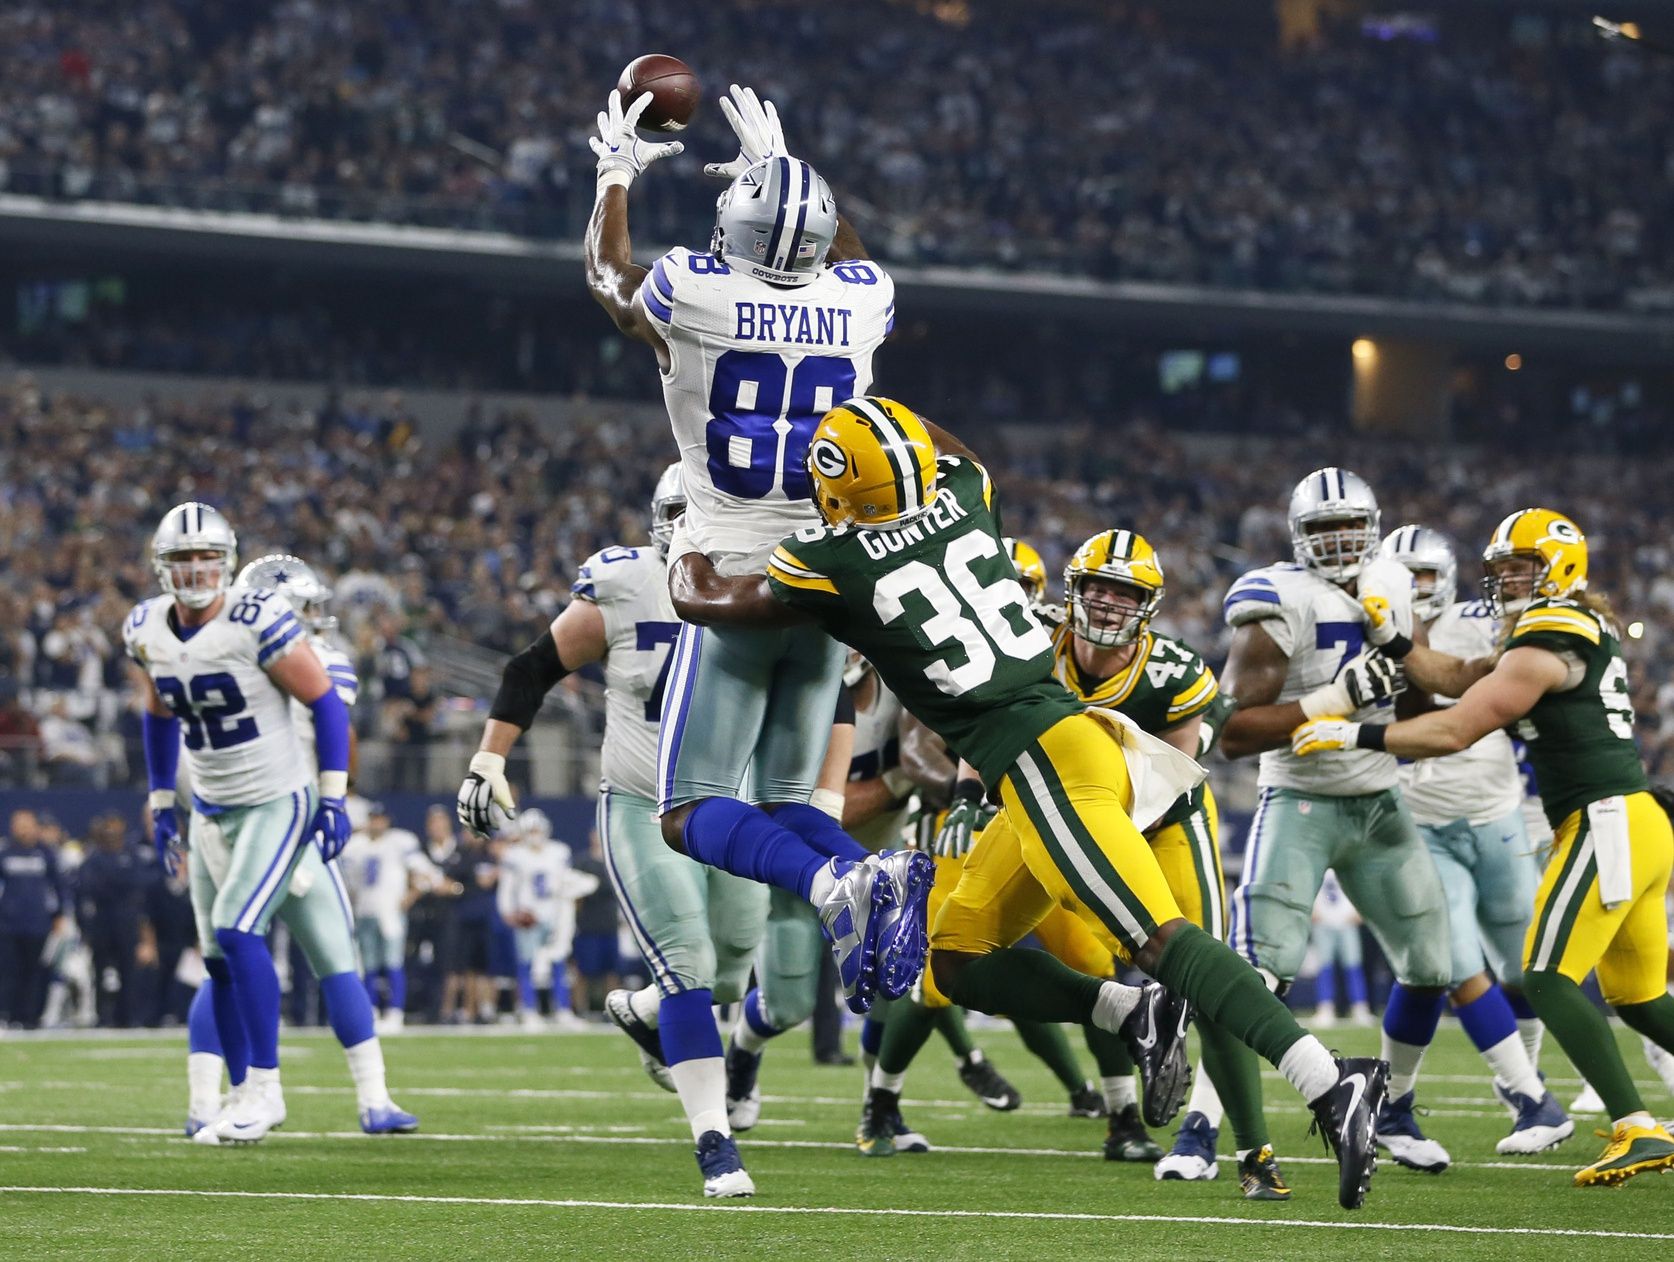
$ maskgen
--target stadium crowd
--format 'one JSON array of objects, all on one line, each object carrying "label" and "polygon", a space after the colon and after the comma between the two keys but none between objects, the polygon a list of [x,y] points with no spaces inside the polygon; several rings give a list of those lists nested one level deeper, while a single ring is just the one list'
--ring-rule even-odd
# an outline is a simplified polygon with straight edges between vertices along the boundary
[{"label": "stadium crowd", "polygon": [[[912,5],[871,0],[836,6],[718,0],[739,16],[716,21],[715,5],[679,6],[371,0],[349,7],[312,3],[214,4],[153,0],[124,5],[33,0],[0,12],[0,38],[15,55],[0,94],[0,188],[13,193],[577,236],[591,203],[593,158],[584,141],[607,87],[597,70],[657,47],[680,53],[716,95],[729,79],[752,83],[782,106],[792,146],[827,173],[881,257],[894,262],[1056,270],[1120,279],[1553,307],[1674,310],[1669,224],[1674,222],[1674,81],[1651,59],[1601,46],[1584,25],[1537,16],[1452,13],[1408,39],[1343,23],[1281,53],[1269,38],[1224,39],[1211,23],[1187,24],[1142,5]],[[715,195],[693,153],[635,189],[636,230],[646,241],[703,240]],[[691,140],[705,158],[724,145],[712,105]],[[1480,38],[1479,22],[1499,22],[1496,38]]]}]

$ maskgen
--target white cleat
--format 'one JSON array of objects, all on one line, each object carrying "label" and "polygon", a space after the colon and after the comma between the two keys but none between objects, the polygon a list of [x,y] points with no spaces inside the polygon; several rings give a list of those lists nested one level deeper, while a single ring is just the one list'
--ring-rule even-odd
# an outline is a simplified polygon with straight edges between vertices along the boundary
[{"label": "white cleat", "polygon": [[1584,1082],[1582,1091],[1569,1106],[1569,1111],[1573,1113],[1586,1114],[1605,1114],[1605,1105],[1595,1089],[1590,1083]]},{"label": "white cleat", "polygon": [[1386,1100],[1377,1114],[1375,1138],[1378,1147],[1384,1148],[1399,1165],[1425,1173],[1438,1174],[1446,1170],[1450,1163],[1450,1155],[1440,1143],[1425,1136],[1415,1120],[1414,1092],[1409,1092],[1395,1100]]},{"label": "white cleat", "polygon": [[391,1008],[375,1018],[374,1025],[375,1033],[381,1036],[386,1036],[400,1033],[404,1030],[405,1020],[404,1010]]},{"label": "white cleat", "polygon": [[[244,1088],[215,1121],[194,1137],[194,1141],[224,1144],[258,1143],[272,1130],[282,1126],[287,1116],[281,1087],[277,1081],[257,1085],[246,1080]],[[216,1138],[206,1141],[201,1138],[211,1132]]]},{"label": "white cleat", "polygon": [[207,1117],[200,1119],[188,1119],[186,1135],[196,1143],[208,1146],[218,1145],[220,1140],[215,1128],[216,1122],[227,1114],[244,1090],[244,1083],[232,1086],[221,1098],[218,1105],[208,1111]]},{"label": "white cleat", "polygon": [[1172,1149],[1154,1163],[1153,1171],[1155,1180],[1207,1181],[1218,1178],[1216,1155],[1218,1128],[1211,1127],[1206,1116],[1200,1112],[1188,1112],[1177,1133]]}]

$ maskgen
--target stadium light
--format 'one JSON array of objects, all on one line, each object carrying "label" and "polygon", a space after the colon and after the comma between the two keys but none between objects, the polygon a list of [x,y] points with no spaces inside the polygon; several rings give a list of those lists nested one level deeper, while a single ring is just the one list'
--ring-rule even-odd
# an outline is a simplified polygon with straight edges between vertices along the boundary
[{"label": "stadium light", "polygon": [[1369,361],[1377,355],[1377,348],[1374,342],[1366,338],[1356,338],[1351,345],[1351,353],[1354,359],[1364,362]]},{"label": "stadium light", "polygon": [[1630,623],[1627,628],[1627,633],[1629,638],[1637,640],[1643,637],[1645,630],[1645,624],[1641,621],[1636,620]]},{"label": "stadium light", "polygon": [[1523,362],[1521,355],[1517,353],[1510,353],[1505,357],[1504,364],[1505,368],[1509,371],[1515,372],[1521,369]]}]

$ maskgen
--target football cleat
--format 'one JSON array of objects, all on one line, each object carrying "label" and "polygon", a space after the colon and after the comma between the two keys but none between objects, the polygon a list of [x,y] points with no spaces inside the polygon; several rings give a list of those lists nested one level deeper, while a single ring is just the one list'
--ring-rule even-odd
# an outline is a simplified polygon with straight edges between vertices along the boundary
[{"label": "football cleat", "polygon": [[1517,1111],[1512,1132],[1497,1142],[1495,1152],[1505,1155],[1538,1153],[1555,1147],[1574,1134],[1574,1124],[1549,1090],[1540,1099],[1504,1088],[1496,1081],[1495,1089],[1500,1098]]},{"label": "football cleat", "polygon": [[405,1134],[417,1132],[419,1128],[419,1120],[416,1116],[401,1109],[391,1101],[387,1100],[381,1106],[360,1110],[360,1126],[363,1132],[370,1135],[385,1134]]},{"label": "football cleat", "polygon": [[[287,1116],[280,1083],[273,1081],[260,1085],[247,1081],[213,1123],[193,1137],[195,1142],[218,1144],[243,1144],[259,1142],[272,1130],[282,1126]],[[214,1135],[212,1139],[205,1140],[204,1135]]]},{"label": "football cleat", "polygon": [[1337,1058],[1338,1081],[1332,1088],[1309,1104],[1314,1118],[1308,1134],[1321,1133],[1328,1150],[1336,1157],[1339,1168],[1339,1205],[1348,1210],[1362,1207],[1376,1168],[1377,1150],[1376,1122],[1383,1111],[1387,1089],[1389,1066],[1378,1058]]},{"label": "football cleat", "polygon": [[1661,1125],[1642,1126],[1623,1122],[1616,1123],[1609,1134],[1601,1130],[1597,1134],[1608,1137],[1608,1144],[1598,1160],[1576,1172],[1573,1183],[1579,1187],[1617,1185],[1639,1173],[1674,1170],[1674,1137]]},{"label": "football cleat", "polygon": [[736,1131],[741,1132],[751,1129],[759,1119],[761,1108],[761,1097],[758,1080],[762,1054],[748,1052],[729,1041],[725,1061],[727,1085],[726,1098],[729,1125]]},{"label": "football cleat", "polygon": [[1606,1112],[1605,1105],[1595,1089],[1591,1084],[1584,1081],[1582,1091],[1569,1106],[1569,1112],[1584,1114],[1602,1114]]},{"label": "football cleat", "polygon": [[935,879],[935,863],[928,854],[910,850],[898,850],[880,855],[880,867],[892,884],[890,905],[883,910],[876,946],[876,966],[878,991],[885,999],[894,1000],[906,995],[923,971],[929,950],[928,919],[928,898]]},{"label": "football cleat", "polygon": [[1398,1099],[1385,1101],[1376,1116],[1376,1141],[1379,1147],[1385,1148],[1399,1165],[1424,1173],[1438,1174],[1446,1170],[1450,1162],[1450,1155],[1439,1143],[1425,1136],[1416,1122],[1413,1091],[1409,1091]]},{"label": "football cleat", "polygon": [[1112,1161],[1143,1162],[1156,1162],[1163,1156],[1162,1151],[1144,1128],[1136,1104],[1129,1104],[1117,1112],[1109,1115],[1107,1134],[1103,1147],[1104,1159]]},{"label": "football cleat", "polygon": [[211,1124],[213,1119],[204,1120],[189,1115],[185,1122],[184,1133],[187,1138],[192,1138]]},{"label": "football cleat", "polygon": [[705,1198],[727,1198],[753,1196],[755,1192],[754,1183],[744,1167],[734,1139],[717,1131],[707,1131],[698,1140],[695,1155],[704,1179],[703,1189]]},{"label": "football cleat", "polygon": [[879,857],[871,854],[838,875],[834,886],[817,910],[824,935],[831,945],[847,1007],[857,1015],[869,1012],[878,990],[877,957],[879,933],[884,912],[892,909],[896,890],[891,875],[882,871]]},{"label": "football cleat", "polygon": [[1158,1180],[1212,1180],[1218,1177],[1216,1154],[1218,1128],[1211,1127],[1205,1114],[1196,1111],[1187,1113],[1176,1135],[1173,1147],[1154,1167],[1154,1177]]},{"label": "football cleat", "polygon": [[925,1144],[919,1151],[928,1151],[928,1142],[907,1130],[899,1115],[899,1093],[873,1087],[869,1090],[856,1135],[857,1150],[865,1157],[892,1157],[897,1151],[897,1128]]},{"label": "football cleat", "polygon": [[604,1003],[604,1010],[609,1019],[634,1042],[643,1068],[654,1083],[666,1091],[674,1092],[676,1088],[663,1055],[658,1032],[633,1011],[630,1000],[631,992],[625,989],[616,989],[607,993]]},{"label": "football cleat", "polygon": [[1068,1116],[1074,1118],[1100,1118],[1106,1116],[1106,1107],[1101,1091],[1089,1080],[1083,1082],[1081,1086],[1071,1091],[1068,1098]]},{"label": "football cleat", "polygon": [[1167,1126],[1183,1105],[1192,1073],[1187,1055],[1186,1036],[1191,1017],[1189,1004],[1153,981],[1142,986],[1140,1000],[1119,1029],[1131,1052],[1142,1081],[1141,1110],[1145,1123],[1153,1127]]},{"label": "football cleat", "polygon": [[1022,1100],[1020,1093],[991,1064],[980,1052],[974,1051],[959,1063],[958,1072],[961,1082],[988,1108],[998,1111],[1012,1111],[1020,1107]]},{"label": "football cleat", "polygon": [[1288,1201],[1292,1194],[1281,1173],[1271,1145],[1265,1145],[1259,1149],[1248,1152],[1238,1162],[1238,1172],[1243,1198],[1249,1200]]}]

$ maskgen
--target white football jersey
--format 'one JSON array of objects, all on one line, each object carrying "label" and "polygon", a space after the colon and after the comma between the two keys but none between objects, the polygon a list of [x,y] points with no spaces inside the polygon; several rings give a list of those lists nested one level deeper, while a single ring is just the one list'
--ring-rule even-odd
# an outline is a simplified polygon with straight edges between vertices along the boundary
[{"label": "white football jersey", "polygon": [[530,912],[540,924],[557,927],[567,918],[573,922],[574,901],[595,891],[598,886],[597,878],[588,873],[574,871],[571,865],[571,849],[566,843],[548,839],[533,845],[523,842],[508,846],[499,861],[500,875],[496,894],[498,907],[504,919],[518,912]]},{"label": "white football jersey", "polygon": [[733,271],[715,256],[676,247],[653,265],[640,289],[640,304],[668,346],[672,364],[663,378],[665,402],[680,455],[688,507],[684,518],[691,544],[715,558],[722,574],[759,573],[776,543],[803,526],[819,523],[804,467],[807,448],[820,417],[835,404],[871,389],[874,351],[894,327],[894,281],[873,261],[849,261],[825,267],[804,287],[780,287]]},{"label": "white football jersey", "polygon": [[[1290,661],[1278,701],[1290,702],[1333,680],[1347,662],[1363,651],[1366,615],[1354,595],[1296,564],[1282,563],[1246,573],[1234,583],[1224,601],[1224,618],[1232,628],[1258,621]],[[1348,796],[1387,790],[1397,783],[1397,764],[1394,755],[1372,750],[1334,751],[1299,759],[1287,746],[1261,754],[1258,782],[1264,788],[1284,788],[1330,796]],[[1358,583],[1388,597],[1398,629],[1409,636],[1412,628],[1412,575],[1399,562],[1379,557],[1365,564]],[[1387,701],[1359,710],[1351,717],[1360,722],[1386,724],[1394,720],[1394,705]]]},{"label": "white football jersey", "polygon": [[[310,633],[309,641],[325,669],[333,687],[348,708],[352,710],[358,697],[358,679],[352,661],[347,654],[324,636]],[[309,766],[317,768],[313,715],[311,708],[293,697],[290,704],[291,716]]]},{"label": "white football jersey", "polygon": [[362,830],[353,834],[339,859],[340,868],[350,890],[353,909],[357,918],[399,923],[406,915],[404,904],[409,888],[409,878],[415,876],[426,886],[441,877],[425,854],[417,836],[407,829],[389,828],[376,837]]},{"label": "white football jersey", "polygon": [[256,805],[286,796],[313,781],[312,761],[306,761],[291,718],[290,697],[269,678],[265,670],[306,640],[304,628],[283,596],[276,591],[235,585],[227,590],[217,616],[183,638],[171,618],[173,596],[159,595],[137,605],[123,625],[126,652],[147,671],[164,703],[180,719],[187,771],[195,798],[209,808]]},{"label": "white football jersey", "polygon": [[[903,709],[899,700],[874,674],[875,695],[869,708],[863,709],[857,704],[854,743],[848,775],[850,781],[871,780],[900,767],[899,730]],[[854,838],[869,849],[896,848],[902,844],[902,834],[910,812],[910,802],[851,829]]]},{"label": "white football jersey", "polygon": [[656,782],[658,730],[665,686],[680,622],[672,607],[664,561],[654,548],[611,547],[594,554],[582,565],[572,586],[572,596],[597,604],[605,624],[607,651],[605,661],[606,725],[601,757],[601,787],[657,801],[659,794]]},{"label": "white football jersey", "polygon": [[1337,929],[1355,926],[1361,922],[1360,916],[1342,889],[1333,869],[1326,870],[1313,909],[1313,919],[1323,927]]},{"label": "white football jersey", "polygon": [[[1520,808],[1525,792],[1510,738],[1503,730],[1495,730],[1461,753],[1405,764],[1399,769],[1403,794],[1418,824],[1440,825],[1463,819],[1474,825],[1490,823]],[[1454,603],[1427,626],[1430,646],[1440,652],[1471,660],[1494,652],[1501,626],[1484,600]],[[1438,706],[1452,706],[1457,700],[1437,694],[1434,699]]]}]

